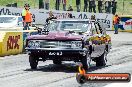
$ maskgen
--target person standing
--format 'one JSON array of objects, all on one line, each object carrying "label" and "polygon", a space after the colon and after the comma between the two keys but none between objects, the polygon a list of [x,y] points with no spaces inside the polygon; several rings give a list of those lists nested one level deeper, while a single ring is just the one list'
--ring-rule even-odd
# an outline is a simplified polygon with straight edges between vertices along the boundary
[{"label": "person standing", "polygon": [[105,9],[106,13],[111,13],[111,0],[106,0],[105,3]]},{"label": "person standing", "polygon": [[76,0],[76,2],[77,12],[80,12],[80,0]]},{"label": "person standing", "polygon": [[92,0],[91,3],[92,9],[94,13],[96,13],[96,9],[95,11],[96,7],[95,0]]},{"label": "person standing", "polygon": [[92,12],[92,0],[89,0],[89,12]]},{"label": "person standing", "polygon": [[105,12],[108,13],[108,0],[106,0],[104,4],[105,4]]},{"label": "person standing", "polygon": [[117,2],[118,1],[114,0],[112,2],[112,14],[115,15],[117,7]]},{"label": "person standing", "polygon": [[30,11],[28,10],[30,9],[29,6],[30,8],[29,4],[25,3],[27,4],[24,5],[25,9],[23,9],[22,14],[23,22],[24,30],[25,30],[29,29],[27,30],[31,29],[28,27],[31,26],[32,19],[32,15]]},{"label": "person standing", "polygon": [[45,9],[48,10],[49,10],[49,4],[50,0],[45,0]]},{"label": "person standing", "polygon": [[22,11],[22,15],[23,23],[23,28],[25,26],[25,22],[26,10],[28,9],[28,5],[27,7],[25,3],[24,8]]},{"label": "person standing", "polygon": [[98,9],[99,13],[102,13],[102,5],[103,1],[102,0],[98,0]]},{"label": "person standing", "polygon": [[88,4],[88,0],[84,0],[84,10],[82,11],[87,12]]},{"label": "person standing", "polygon": [[66,6],[67,0],[62,0],[63,7],[63,11],[66,11]]},{"label": "person standing", "polygon": [[114,20],[113,21],[115,33],[113,34],[118,34],[118,27],[120,19],[118,15],[117,14],[114,16]]},{"label": "person standing", "polygon": [[56,2],[55,6],[56,10],[59,10],[60,0],[56,0]]},{"label": "person standing", "polygon": [[111,0],[108,0],[108,13],[111,13],[111,8],[112,4],[111,6]]},{"label": "person standing", "polygon": [[52,11],[49,12],[49,16],[46,20],[47,25],[50,21],[50,20],[54,19],[58,19],[53,15]]},{"label": "person standing", "polygon": [[[71,5],[70,4],[67,11],[73,11],[73,9]],[[73,18],[72,15],[72,13],[68,13],[68,18]]]}]

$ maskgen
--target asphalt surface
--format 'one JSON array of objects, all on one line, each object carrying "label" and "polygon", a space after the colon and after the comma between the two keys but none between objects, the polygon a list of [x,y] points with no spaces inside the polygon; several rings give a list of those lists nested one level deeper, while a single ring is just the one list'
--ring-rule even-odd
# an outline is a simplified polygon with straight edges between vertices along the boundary
[{"label": "asphalt surface", "polygon": [[[52,61],[40,62],[39,61],[38,70],[31,70],[29,64],[28,59],[28,55],[26,54],[21,54],[17,55],[13,55],[4,57],[0,57],[0,87],[102,87],[112,83],[87,83],[82,85],[78,84],[75,77],[77,72],[78,72],[77,68],[78,68],[77,64],[73,62],[63,62],[63,64],[61,66],[52,64]],[[92,61],[91,67],[88,71],[88,72],[93,73],[128,73],[132,74],[132,33],[129,33],[121,32],[118,34],[112,34],[115,32],[109,31],[108,32],[112,38],[112,47],[111,51],[108,55],[108,62],[106,67],[95,67],[95,63],[93,62]]]}]

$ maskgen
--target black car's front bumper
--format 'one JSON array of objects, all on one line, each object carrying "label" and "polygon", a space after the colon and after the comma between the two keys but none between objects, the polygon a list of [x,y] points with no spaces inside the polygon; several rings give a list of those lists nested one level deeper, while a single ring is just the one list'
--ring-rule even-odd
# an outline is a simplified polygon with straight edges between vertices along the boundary
[{"label": "black car's front bumper", "polygon": [[48,59],[51,60],[53,59],[51,58],[61,58],[61,60],[74,60],[78,59],[78,60],[83,57],[86,56],[86,55],[88,51],[87,49],[68,49],[54,48],[35,48],[37,49],[32,48],[34,49],[28,48],[25,49],[29,52],[29,54],[33,53],[38,56],[43,58],[43,57]]}]

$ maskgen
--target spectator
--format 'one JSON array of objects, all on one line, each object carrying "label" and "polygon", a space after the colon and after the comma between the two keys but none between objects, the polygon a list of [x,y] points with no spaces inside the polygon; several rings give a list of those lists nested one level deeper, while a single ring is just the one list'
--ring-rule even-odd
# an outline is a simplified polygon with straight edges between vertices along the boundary
[{"label": "spectator", "polygon": [[118,1],[114,0],[112,2],[112,14],[115,15],[117,7],[117,2]]},{"label": "spectator", "polygon": [[67,0],[62,0],[63,8],[64,11],[66,11],[66,4]]},{"label": "spectator", "polygon": [[73,11],[73,9],[71,5],[70,4],[67,11]]},{"label": "spectator", "polygon": [[115,32],[115,34],[118,34],[118,27],[120,19],[118,15],[116,14],[114,17],[114,21],[113,21]]},{"label": "spectator", "polygon": [[96,13],[96,9],[95,11],[96,7],[95,0],[92,0],[91,3],[91,7],[94,13]]},{"label": "spectator", "polygon": [[45,9],[48,10],[49,10],[49,4],[50,0],[45,0]]},{"label": "spectator", "polygon": [[49,12],[49,16],[46,20],[47,25],[50,21],[50,20],[54,19],[58,19],[53,15],[52,11]]},{"label": "spectator", "polygon": [[108,3],[108,13],[111,13],[111,8],[112,4],[111,0],[109,0]]},{"label": "spectator", "polygon": [[25,21],[26,11],[28,8],[28,7],[25,3],[24,8],[22,11],[22,15],[23,23],[23,28],[25,25]]},{"label": "spectator", "polygon": [[72,15],[72,13],[69,13],[68,16],[69,18],[73,18]]},{"label": "spectator", "polygon": [[84,12],[87,12],[88,4],[88,0],[84,0]]},{"label": "spectator", "polygon": [[60,0],[56,0],[56,2],[55,6],[56,10],[59,10]]},{"label": "spectator", "polygon": [[92,0],[89,0],[89,12],[92,12]]},{"label": "spectator", "polygon": [[23,8],[22,14],[23,22],[24,30],[25,30],[29,29],[27,30],[31,29],[28,27],[31,26],[32,19],[32,15],[30,11],[28,10],[30,9],[29,6],[30,8],[29,4],[26,3],[24,7],[26,8],[24,10]]},{"label": "spectator", "polygon": [[91,15],[91,20],[94,20],[95,22],[96,18],[95,15]]},{"label": "spectator", "polygon": [[108,13],[108,0],[106,0],[104,4],[105,4],[105,12]]},{"label": "spectator", "polygon": [[105,9],[106,13],[111,13],[111,1],[110,0],[106,0],[105,3]]},{"label": "spectator", "polygon": [[102,5],[103,1],[102,0],[98,0],[98,9],[99,13],[102,13]]},{"label": "spectator", "polygon": [[76,2],[77,12],[80,12],[80,0],[76,0]]},{"label": "spectator", "polygon": [[[70,4],[67,11],[73,11],[73,9],[71,5]],[[69,13],[68,16],[68,18],[73,18],[72,15],[72,13]]]}]

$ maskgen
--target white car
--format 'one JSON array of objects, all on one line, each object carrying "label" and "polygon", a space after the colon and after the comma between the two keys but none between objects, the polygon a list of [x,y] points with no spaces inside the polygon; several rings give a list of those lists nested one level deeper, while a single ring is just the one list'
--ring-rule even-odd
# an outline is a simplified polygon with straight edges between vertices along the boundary
[{"label": "white car", "polygon": [[0,29],[14,29],[22,27],[21,28],[22,30],[23,25],[22,21],[22,17],[21,16],[7,15],[0,15]]}]

